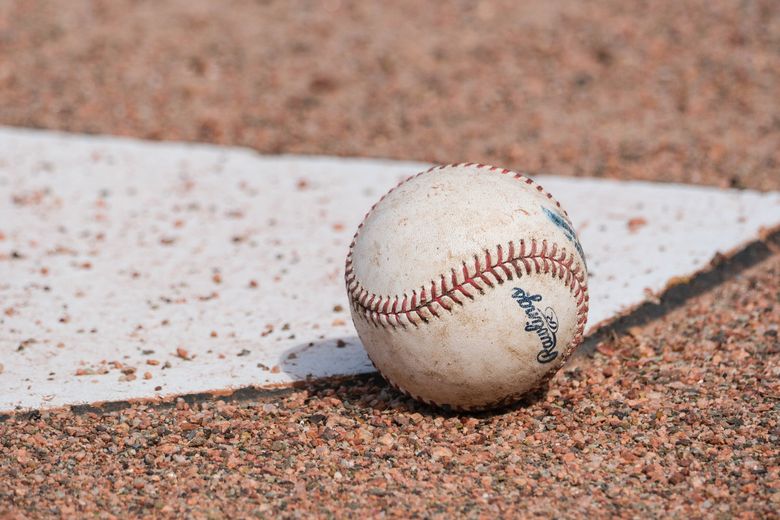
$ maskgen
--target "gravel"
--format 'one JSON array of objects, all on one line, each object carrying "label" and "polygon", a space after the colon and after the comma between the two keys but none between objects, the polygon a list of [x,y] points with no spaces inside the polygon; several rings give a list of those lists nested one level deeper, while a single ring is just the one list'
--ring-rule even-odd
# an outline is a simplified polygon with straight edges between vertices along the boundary
[{"label": "gravel", "polygon": [[600,343],[593,354],[556,376],[547,392],[538,394],[515,407],[492,414],[454,415],[426,407],[397,394],[377,377],[360,377],[342,382],[323,382],[258,401],[208,401],[153,407],[137,404],[119,411],[80,413],[64,410],[8,418],[0,424],[0,483],[0,513],[18,513],[29,517],[111,515],[230,518],[254,515],[364,517],[382,512],[399,517],[507,516],[541,514],[547,516],[579,518],[584,516],[769,518],[780,508],[780,343],[776,332],[780,314],[780,255],[775,255],[655,322]]},{"label": "gravel", "polygon": [[775,190],[780,182],[780,105],[777,101],[780,75],[780,5],[777,1],[689,0],[570,2],[518,2],[514,0],[436,3],[401,0],[392,2],[235,0],[227,4],[205,0],[142,2],[131,0],[94,1],[8,0],[0,3],[0,121],[5,124],[162,139],[189,140],[244,145],[263,151],[388,157],[446,163],[481,162],[532,172],[701,183]]},{"label": "gravel", "polygon": [[[533,172],[683,182],[780,190],[780,4],[772,1],[541,2],[376,3],[332,0],[321,4],[302,1],[96,1],[10,0],[0,3],[0,124],[249,146],[265,152],[344,154],[446,162],[481,161]],[[176,402],[169,406],[136,405],[102,412],[47,411],[0,419],[0,517],[363,517],[553,516],[558,517],[771,518],[780,510],[780,254],[776,254],[651,323],[607,338],[552,381],[550,389],[513,408],[489,415],[446,415],[403,398],[374,376],[318,383],[261,400]]]}]

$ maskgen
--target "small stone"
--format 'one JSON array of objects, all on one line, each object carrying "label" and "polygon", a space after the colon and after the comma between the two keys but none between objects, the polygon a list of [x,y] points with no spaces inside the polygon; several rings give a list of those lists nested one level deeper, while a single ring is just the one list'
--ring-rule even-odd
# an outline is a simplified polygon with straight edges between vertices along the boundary
[{"label": "small stone", "polygon": [[627,225],[629,232],[634,233],[638,231],[641,228],[647,225],[647,220],[642,217],[636,217],[628,220]]},{"label": "small stone", "polygon": [[310,416],[309,415],[308,421],[314,424],[320,424],[326,421],[327,419],[328,418],[324,415],[320,414],[314,414]]},{"label": "small stone", "polygon": [[202,446],[206,443],[206,439],[205,435],[200,434],[197,435],[190,441],[189,446],[194,447],[198,447]]},{"label": "small stone", "polygon": [[452,451],[449,448],[441,446],[438,446],[431,449],[431,458],[434,460],[438,460],[444,458],[451,458],[453,455]]},{"label": "small stone", "polygon": [[364,443],[368,443],[373,440],[373,436],[367,429],[360,427],[355,430],[356,437]]},{"label": "small stone", "polygon": [[395,441],[393,437],[390,433],[386,433],[378,439],[378,442],[387,447],[390,447],[394,445]]}]

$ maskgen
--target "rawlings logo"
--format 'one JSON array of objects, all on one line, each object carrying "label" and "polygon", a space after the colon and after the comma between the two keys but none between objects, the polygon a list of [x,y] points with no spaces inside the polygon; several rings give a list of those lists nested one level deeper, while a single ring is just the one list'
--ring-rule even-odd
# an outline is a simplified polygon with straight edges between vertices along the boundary
[{"label": "rawlings logo", "polygon": [[557,332],[559,328],[559,324],[557,316],[554,310],[550,307],[545,308],[543,312],[536,308],[535,302],[541,302],[543,297],[539,294],[535,295],[526,293],[522,288],[513,288],[512,297],[524,311],[528,319],[523,330],[536,333],[540,340],[542,349],[537,355],[537,361],[540,363],[548,363],[552,361],[557,357],[558,353],[555,349],[557,345]]}]

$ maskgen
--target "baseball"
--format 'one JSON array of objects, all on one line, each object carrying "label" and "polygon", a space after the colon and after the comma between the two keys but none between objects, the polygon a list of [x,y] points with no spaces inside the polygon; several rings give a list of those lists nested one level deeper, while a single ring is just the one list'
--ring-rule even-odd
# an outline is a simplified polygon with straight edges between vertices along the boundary
[{"label": "baseball", "polygon": [[372,362],[390,384],[420,401],[457,410],[477,410],[507,405],[550,379],[581,341],[588,311],[587,268],[582,249],[566,212],[551,195],[530,178],[506,169],[471,163],[434,167],[403,182],[389,192],[370,210],[354,236],[346,262],[346,281],[355,327]]}]

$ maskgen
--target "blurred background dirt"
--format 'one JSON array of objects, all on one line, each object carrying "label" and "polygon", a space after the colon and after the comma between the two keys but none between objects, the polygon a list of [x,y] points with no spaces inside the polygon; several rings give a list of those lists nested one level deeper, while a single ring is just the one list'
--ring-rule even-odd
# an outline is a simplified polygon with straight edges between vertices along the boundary
[{"label": "blurred background dirt", "polygon": [[0,3],[0,124],[162,139],[203,141],[250,146],[264,152],[305,153],[387,157],[442,162],[486,162],[531,172],[675,181],[764,189],[780,189],[780,1],[554,1],[368,2],[355,1],[189,0],[167,1],[124,0],[98,1],[6,0]]}]

